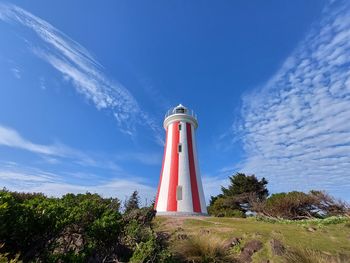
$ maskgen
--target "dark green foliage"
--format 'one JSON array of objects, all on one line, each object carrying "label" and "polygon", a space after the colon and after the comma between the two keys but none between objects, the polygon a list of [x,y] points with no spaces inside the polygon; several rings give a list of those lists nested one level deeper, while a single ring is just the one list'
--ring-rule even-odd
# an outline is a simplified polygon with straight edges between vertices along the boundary
[{"label": "dark green foliage", "polygon": [[140,201],[139,199],[138,192],[136,191],[134,191],[127,201],[126,201],[124,205],[125,213],[127,213],[135,209],[139,209],[139,205]]},{"label": "dark green foliage", "polygon": [[167,250],[161,241],[157,239],[152,227],[151,222],[156,214],[153,208],[138,208],[138,197],[135,191],[130,200],[137,201],[128,207],[134,207],[123,215],[119,212],[120,204],[118,199],[110,198],[106,199],[96,194],[68,194],[60,198],[48,198],[41,194],[14,193],[6,190],[0,190],[0,245],[0,254],[5,255],[8,260],[14,259],[20,255],[20,259],[26,262],[30,261],[53,262],[98,262],[107,261],[114,262],[118,260],[128,261],[132,258],[137,258],[139,262],[163,262]]},{"label": "dark green foliage", "polygon": [[133,262],[137,263],[141,262],[168,263],[175,262],[172,256],[172,255],[157,238],[157,237],[154,233],[145,241],[140,242],[136,248],[134,253],[129,262]]},{"label": "dark green foliage", "polygon": [[238,204],[234,202],[235,203],[230,202],[230,197],[225,198],[223,197],[218,197],[220,198],[216,198],[214,202],[208,208],[208,213],[211,215],[219,217],[245,217],[245,216],[244,212],[242,212]]},{"label": "dark green foliage", "polygon": [[160,262],[173,262],[172,256],[167,249],[164,240],[157,236],[157,234],[153,231],[151,222],[155,215],[155,211],[152,206],[150,207],[146,207],[139,209],[134,209],[128,213],[123,214],[123,220],[128,223],[124,229],[124,243],[135,252],[130,259],[130,262],[155,262],[153,263]]},{"label": "dark green foliage", "polygon": [[223,196],[238,196],[244,194],[250,193],[254,193],[257,198],[261,200],[265,199],[268,195],[268,191],[266,187],[267,183],[267,179],[263,178],[259,181],[256,177],[255,175],[246,175],[242,173],[236,173],[236,174],[230,177],[229,176],[230,184],[228,188],[222,187]]},{"label": "dark green foliage", "polygon": [[212,196],[210,202],[208,209],[209,214],[216,216],[237,217],[244,217],[246,212],[251,210],[251,201],[261,201],[265,200],[268,195],[268,191],[266,187],[267,183],[268,183],[265,178],[259,180],[253,175],[246,175],[242,173],[238,173],[228,178],[230,179],[230,185],[226,188],[222,186],[222,194],[215,197]]}]

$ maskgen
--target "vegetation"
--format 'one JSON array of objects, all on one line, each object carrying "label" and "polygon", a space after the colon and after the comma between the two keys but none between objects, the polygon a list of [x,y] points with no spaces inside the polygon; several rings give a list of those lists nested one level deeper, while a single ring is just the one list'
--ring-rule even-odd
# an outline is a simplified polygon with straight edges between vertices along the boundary
[{"label": "vegetation", "polygon": [[263,177],[260,181],[253,175],[249,176],[238,172],[236,175],[230,177],[230,184],[228,188],[222,187],[222,194],[211,198],[210,204],[207,211],[212,215],[220,217],[244,217],[248,213],[273,218],[279,218],[295,220],[317,218],[324,218],[332,216],[349,215],[349,206],[345,203],[335,199],[322,191],[311,191],[308,193],[294,191],[287,193],[276,193],[268,197],[268,191],[266,187],[268,182]]},{"label": "vegetation", "polygon": [[343,255],[328,255],[319,251],[315,250],[305,249],[301,248],[298,248],[291,250],[286,253],[285,258],[286,259],[288,263],[344,263],[349,262],[350,259],[349,256]]},{"label": "vegetation", "polygon": [[47,262],[114,262],[118,260],[136,262],[166,262],[172,258],[161,241],[153,230],[151,223],[155,215],[153,208],[148,207],[139,209],[137,192],[134,192],[129,200],[133,200],[128,206],[127,211],[123,214],[119,211],[120,203],[118,199],[112,198],[103,198],[96,194],[68,194],[60,198],[49,198],[41,194],[31,194],[12,192],[1,190],[0,195],[0,262],[6,262],[11,260],[15,262],[22,260],[26,262],[36,261]]},{"label": "vegetation", "polygon": [[248,176],[242,173],[238,173],[230,177],[229,176],[230,184],[228,188],[222,187],[222,194],[214,197],[211,197],[210,204],[208,208],[208,212],[212,215],[222,217],[222,216],[231,217],[244,217],[246,213],[251,210],[251,205],[252,201],[257,202],[261,202],[265,200],[268,195],[268,191],[266,187],[268,181],[264,178],[259,180],[253,175]]},{"label": "vegetation", "polygon": [[264,216],[264,219],[252,217],[248,218],[227,218],[207,217],[175,218],[155,217],[156,231],[166,233],[170,236],[169,241],[169,248],[173,253],[178,262],[247,262],[260,263],[264,262],[285,263],[313,263],[334,262],[341,263],[350,262],[350,228],[345,226],[350,223],[350,217],[330,217],[326,219],[298,220],[292,220],[276,219],[272,221]]},{"label": "vegetation", "polygon": [[225,240],[223,240],[215,236],[208,235],[202,236],[204,235],[198,235],[192,236],[182,241],[177,243],[173,246],[173,250],[176,255],[177,253],[177,260],[182,262],[205,263],[215,263],[236,262],[233,256],[227,248]]},{"label": "vegetation", "polygon": [[133,210],[141,208],[139,206],[140,199],[139,201],[138,191],[134,191],[127,201],[125,201],[124,207],[125,213],[127,213]]},{"label": "vegetation", "polygon": [[324,192],[320,191],[311,191],[308,193],[294,191],[287,193],[280,193],[271,195],[265,202],[252,202],[252,206],[253,210],[262,215],[279,218],[289,219],[293,220],[298,219],[323,218],[333,216],[346,215],[349,211],[348,206],[344,203],[335,199]]},{"label": "vegetation", "polygon": [[96,194],[67,194],[60,198],[50,198],[38,193],[18,193],[0,189],[0,263],[5,262],[132,262],[136,263],[179,262],[203,263],[216,262],[312,262],[350,262],[350,219],[349,206],[321,191],[279,193],[268,196],[267,182],[263,177],[260,181],[253,175],[238,174],[230,177],[230,184],[227,188],[223,187],[220,195],[211,198],[208,210],[210,214],[218,217],[155,217],[154,207],[141,207],[138,192],[134,191],[124,203],[124,208],[120,209],[120,201],[115,198],[103,198]]}]

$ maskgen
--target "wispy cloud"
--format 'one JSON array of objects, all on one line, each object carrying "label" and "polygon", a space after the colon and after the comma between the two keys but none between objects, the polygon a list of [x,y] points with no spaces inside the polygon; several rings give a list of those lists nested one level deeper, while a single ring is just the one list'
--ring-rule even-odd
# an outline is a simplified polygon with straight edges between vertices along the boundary
[{"label": "wispy cloud", "polygon": [[71,159],[75,163],[81,166],[102,167],[111,170],[119,171],[122,169],[114,161],[110,160],[105,160],[105,158],[100,158],[95,156],[91,157],[91,156],[79,150],[73,148],[61,143],[49,144],[41,144],[33,142],[25,138],[13,128],[7,127],[0,124],[0,146],[6,146],[11,148],[15,148],[23,150],[40,155],[47,163],[51,164],[55,164],[59,163],[61,158],[67,159]]},{"label": "wispy cloud", "polygon": [[39,57],[48,63],[62,74],[66,79],[70,80],[77,91],[83,95],[95,105],[97,109],[103,109],[111,111],[117,122],[121,131],[131,135],[136,133],[135,124],[147,125],[154,133],[154,135],[158,142],[162,142],[160,135],[160,127],[156,125],[150,116],[141,109],[138,103],[130,92],[121,84],[115,81],[110,80],[102,71],[102,67],[90,53],[82,46],[42,19],[15,5],[4,3],[0,3],[0,19],[9,23],[21,25],[33,31],[42,41],[29,48]]},{"label": "wispy cloud", "polygon": [[47,145],[37,144],[30,141],[24,138],[15,130],[11,128],[4,126],[0,125],[0,145],[22,149],[36,153],[40,154],[57,156],[64,157],[68,155],[71,155],[72,151],[68,149],[68,148],[64,146],[52,145]]},{"label": "wispy cloud", "polygon": [[85,183],[74,184],[66,181],[64,175],[43,171],[39,169],[28,167],[11,162],[0,162],[0,176],[1,186],[13,191],[28,192],[41,192],[49,196],[61,196],[67,193],[83,193],[88,192],[100,194],[105,197],[117,197],[122,200],[123,200],[135,190],[139,191],[143,203],[147,199],[149,203],[154,198],[155,190],[154,188],[146,184],[142,179],[126,174],[122,174],[118,177],[112,178],[108,180],[101,181],[96,181],[96,177],[90,185],[86,183],[86,178],[92,179],[93,175],[89,174],[78,173],[81,178]]},{"label": "wispy cloud", "polygon": [[121,171],[122,169],[118,164],[120,161],[138,163],[148,165],[158,165],[161,161],[161,155],[156,153],[138,152],[125,152],[108,156],[108,158],[100,154],[99,155],[91,153],[88,154],[84,152],[61,143],[47,144],[42,144],[36,143],[22,136],[19,132],[12,128],[4,126],[0,124],[0,146],[4,146],[19,149],[40,155],[45,162],[49,164],[56,164],[60,163],[62,159],[71,159],[76,164],[83,166],[97,167],[115,171]]},{"label": "wispy cloud", "polygon": [[333,1],[324,8],[322,19],[313,25],[311,31],[287,59],[279,71],[262,87],[247,95],[243,98],[242,121],[241,126],[234,126],[243,134],[242,138],[247,157],[241,165],[241,170],[269,178],[274,190],[279,191],[295,189],[306,190],[312,188],[329,190],[338,196],[342,195],[349,199],[350,185],[350,39],[350,4],[345,1]]},{"label": "wispy cloud", "polygon": [[14,67],[10,69],[12,70],[11,71],[14,77],[18,79],[21,79],[21,73],[19,69],[15,67]]}]

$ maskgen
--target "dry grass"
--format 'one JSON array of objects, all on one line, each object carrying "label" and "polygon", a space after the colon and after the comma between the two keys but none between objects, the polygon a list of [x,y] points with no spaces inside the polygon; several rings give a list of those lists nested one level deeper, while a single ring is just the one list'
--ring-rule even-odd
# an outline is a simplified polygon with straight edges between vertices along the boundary
[{"label": "dry grass", "polygon": [[[290,224],[286,224],[282,222],[277,222],[271,223],[250,218],[239,219],[235,218],[215,218],[211,217],[201,218],[182,218],[181,221],[168,217],[156,218],[155,222],[155,227],[156,231],[164,231],[171,235],[170,247],[181,246],[176,248],[177,252],[187,254],[190,259],[186,262],[236,262],[231,259],[227,259],[229,253],[238,257],[242,247],[252,239],[259,240],[263,243],[263,248],[257,252],[252,257],[252,263],[259,263],[269,261],[274,263],[299,262],[297,263],[309,262],[313,263],[318,262],[341,263],[350,262],[350,233],[349,222],[342,222],[334,224],[321,225],[311,222],[305,225],[301,225],[296,223]],[[270,239],[277,239],[282,242],[288,254],[279,256],[274,254],[271,248]],[[240,246],[235,246],[229,251],[220,252],[220,247],[224,240],[228,240],[234,238],[242,238]],[[189,241],[178,239],[185,236],[193,237]],[[215,260],[212,259],[217,252],[219,259]],[[188,242],[191,242],[190,248],[186,248]],[[206,251],[205,254],[197,250]],[[178,243],[183,242],[183,245]],[[212,248],[205,248],[207,246]]]},{"label": "dry grass", "polygon": [[307,249],[299,248],[295,248],[295,249],[288,251],[284,257],[288,263],[346,263],[350,262],[350,256],[348,255],[336,255],[338,256],[331,255],[327,255],[316,250]]},{"label": "dry grass", "polygon": [[229,251],[225,245],[225,241],[215,236],[209,235],[202,235],[200,236],[192,236],[187,239],[183,240],[178,240],[173,247],[173,251],[178,258],[186,262],[201,263],[215,263],[236,262],[232,255],[230,255]]}]

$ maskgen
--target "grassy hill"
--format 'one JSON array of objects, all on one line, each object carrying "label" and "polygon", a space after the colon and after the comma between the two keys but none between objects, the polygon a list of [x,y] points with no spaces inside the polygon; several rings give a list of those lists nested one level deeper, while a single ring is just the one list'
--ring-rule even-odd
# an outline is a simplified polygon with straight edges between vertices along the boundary
[{"label": "grassy hill", "polygon": [[170,250],[179,256],[193,262],[301,262],[350,262],[350,218],[331,217],[333,218],[303,221],[273,220],[250,218],[225,218],[203,217],[155,217],[155,228],[157,232],[168,235]]}]

